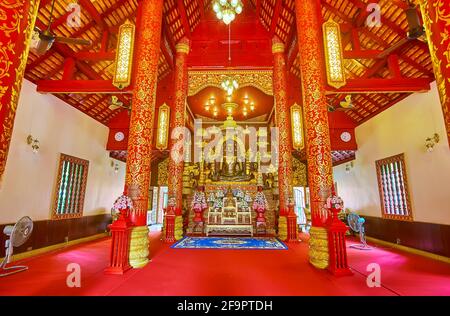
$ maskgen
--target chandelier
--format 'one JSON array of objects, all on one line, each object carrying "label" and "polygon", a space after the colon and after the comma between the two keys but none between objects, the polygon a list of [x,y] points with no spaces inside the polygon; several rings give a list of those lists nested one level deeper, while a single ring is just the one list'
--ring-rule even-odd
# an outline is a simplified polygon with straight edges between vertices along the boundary
[{"label": "chandelier", "polygon": [[[241,108],[243,117],[247,117],[249,113],[254,111],[256,107],[254,101],[250,99],[247,94],[242,100],[244,104],[240,105],[232,100],[233,99],[231,95],[227,95],[226,101],[222,106],[225,110],[228,117],[227,120],[232,121],[233,119],[233,115],[236,109]],[[207,101],[204,108],[207,113],[211,111],[214,117],[217,117],[219,113],[219,108],[216,103],[216,98],[212,95]]]},{"label": "chandelier", "polygon": [[243,4],[241,0],[214,0],[213,5],[213,9],[218,19],[223,21],[226,25],[228,25],[235,19],[236,15],[240,14],[242,12],[243,8]]},{"label": "chandelier", "polygon": [[228,77],[224,79],[225,80],[221,83],[221,87],[226,91],[228,96],[230,96],[233,94],[234,90],[239,88],[239,85],[236,79],[229,77]]}]

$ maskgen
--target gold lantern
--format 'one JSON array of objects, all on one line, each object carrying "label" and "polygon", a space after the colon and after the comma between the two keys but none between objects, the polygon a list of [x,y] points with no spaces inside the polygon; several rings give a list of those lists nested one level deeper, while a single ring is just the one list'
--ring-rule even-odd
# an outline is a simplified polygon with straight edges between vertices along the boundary
[{"label": "gold lantern", "polygon": [[298,104],[294,104],[290,109],[291,113],[291,124],[292,136],[293,148],[297,150],[302,150],[304,147],[303,121],[302,109]]},{"label": "gold lantern", "polygon": [[343,63],[343,52],[341,38],[341,33],[339,24],[334,21],[330,19],[323,24],[323,32],[325,52],[326,67],[327,77],[328,84],[332,87],[338,89],[346,85],[345,69]]},{"label": "gold lantern", "polygon": [[120,26],[118,36],[116,51],[115,66],[116,64],[113,80],[113,85],[119,89],[123,89],[129,86],[131,82],[131,75],[133,62],[133,58],[135,35],[135,26],[128,19],[124,24]]},{"label": "gold lantern", "polygon": [[156,147],[159,150],[163,150],[167,149],[168,145],[169,130],[170,116],[170,108],[167,104],[163,104],[159,109],[158,116],[158,123]]}]

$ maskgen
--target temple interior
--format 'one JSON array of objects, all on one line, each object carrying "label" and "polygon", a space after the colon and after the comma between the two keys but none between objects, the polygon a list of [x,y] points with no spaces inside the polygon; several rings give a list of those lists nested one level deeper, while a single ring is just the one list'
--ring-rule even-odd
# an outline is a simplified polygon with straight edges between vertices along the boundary
[{"label": "temple interior", "polygon": [[8,0],[0,4],[0,295],[257,295],[369,295],[450,295],[450,3],[444,0]]}]

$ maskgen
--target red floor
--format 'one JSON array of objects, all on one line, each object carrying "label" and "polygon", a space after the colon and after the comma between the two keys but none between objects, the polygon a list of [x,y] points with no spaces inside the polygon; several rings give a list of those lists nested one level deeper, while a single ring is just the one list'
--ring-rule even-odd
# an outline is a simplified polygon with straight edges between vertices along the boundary
[{"label": "red floor", "polygon": [[[28,271],[0,279],[0,295],[215,295],[219,296],[236,295],[262,296],[267,295],[450,295],[450,265],[418,256],[379,247],[371,251],[348,250],[350,266],[356,274],[350,277],[335,278],[325,271],[316,270],[307,263],[307,243],[291,244],[288,251],[262,250],[202,250],[172,249],[167,245],[160,242],[158,233],[151,233],[151,253],[152,261],[143,269],[129,271],[123,276],[105,276],[102,271],[107,265],[110,240],[106,239],[23,261],[30,267]],[[378,263],[381,267],[381,288],[369,288],[366,284],[366,266],[371,263]],[[67,288],[66,279],[69,274],[65,269],[69,263],[78,263],[81,267],[81,288]]]}]

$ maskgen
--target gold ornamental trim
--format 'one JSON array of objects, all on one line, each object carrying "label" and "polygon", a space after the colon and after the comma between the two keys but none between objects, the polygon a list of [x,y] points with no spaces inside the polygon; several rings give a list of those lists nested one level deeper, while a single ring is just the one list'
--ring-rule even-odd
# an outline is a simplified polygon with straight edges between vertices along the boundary
[{"label": "gold ornamental trim", "polygon": [[148,236],[149,230],[147,226],[140,226],[132,228],[131,237],[129,255],[129,259],[130,265],[134,268],[143,268],[148,264],[149,260],[148,258],[149,254],[149,248],[148,250],[149,245]]},{"label": "gold ornamental trim", "polygon": [[310,231],[309,250],[309,260],[311,264],[315,267],[319,269],[326,269],[329,264],[329,258],[328,237],[328,233],[326,229],[322,227],[311,227]]},{"label": "gold ornamental trim", "polygon": [[273,69],[268,69],[266,70],[219,70],[201,71],[193,70],[189,71],[189,79],[188,96],[193,96],[202,90],[208,87],[214,87],[221,88],[221,84],[225,78],[232,77],[237,80],[241,88],[251,86],[256,88],[268,95],[273,96]]},{"label": "gold ornamental trim", "polygon": [[272,52],[273,54],[278,53],[284,53],[285,49],[285,45],[282,43],[276,43],[272,45]]},{"label": "gold ornamental trim", "polygon": [[176,48],[176,52],[178,53],[182,53],[189,54],[190,50],[190,48],[189,44],[185,43],[179,43],[174,47]]}]

